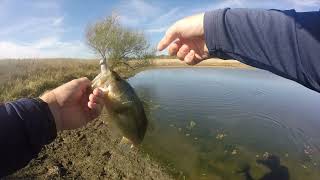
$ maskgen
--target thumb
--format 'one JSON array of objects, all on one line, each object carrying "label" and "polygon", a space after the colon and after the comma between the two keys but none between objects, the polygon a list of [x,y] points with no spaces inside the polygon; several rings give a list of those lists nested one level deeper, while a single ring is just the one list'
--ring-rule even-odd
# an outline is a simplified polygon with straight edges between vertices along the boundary
[{"label": "thumb", "polygon": [[91,82],[87,77],[83,77],[81,78],[75,79],[74,81],[82,88],[86,89],[86,88],[91,86]]},{"label": "thumb", "polygon": [[157,47],[158,51],[162,51],[163,49],[167,48],[169,44],[170,44],[174,41],[179,37],[179,32],[176,30],[178,29],[176,24],[175,24],[172,26],[167,30],[165,35],[160,42],[159,42]]}]

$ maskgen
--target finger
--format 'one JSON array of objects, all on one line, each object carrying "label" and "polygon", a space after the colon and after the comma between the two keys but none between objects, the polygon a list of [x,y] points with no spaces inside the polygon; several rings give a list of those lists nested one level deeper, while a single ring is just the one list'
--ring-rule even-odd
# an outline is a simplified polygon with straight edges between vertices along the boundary
[{"label": "finger", "polygon": [[196,51],[192,50],[185,56],[184,60],[187,64],[192,65],[194,65],[196,60],[195,59],[195,52]]},{"label": "finger", "polygon": [[105,103],[104,99],[105,98],[100,97],[97,99],[97,103],[100,105],[104,105],[105,104],[104,101]]},{"label": "finger", "polygon": [[98,110],[102,110],[103,106],[103,104],[102,103],[98,103],[90,101],[88,103],[88,108],[91,110],[97,109]]},{"label": "finger", "polygon": [[77,82],[84,85],[90,85],[91,83],[91,82],[87,77],[84,77],[76,79]]},{"label": "finger", "polygon": [[90,101],[89,100],[88,105],[89,109],[91,110],[97,108],[98,104],[94,102]]},{"label": "finger", "polygon": [[176,56],[177,53],[181,46],[182,45],[180,40],[178,40],[176,41],[170,45],[169,44],[168,51],[170,56]]},{"label": "finger", "polygon": [[97,103],[96,107],[90,110],[91,111],[91,115],[92,114],[99,116],[102,110],[103,106],[98,104]]},{"label": "finger", "polygon": [[183,44],[179,50],[177,54],[177,56],[180,60],[184,60],[185,56],[189,53],[190,49],[188,45],[184,44]]},{"label": "finger", "polygon": [[99,116],[103,108],[103,106],[95,103],[92,103],[88,102],[88,106],[91,106],[92,108],[91,107],[89,112],[91,119],[93,119]]},{"label": "finger", "polygon": [[95,103],[102,104],[100,105],[104,105],[105,94],[109,93],[108,92],[108,91],[107,89],[104,93],[101,89],[97,88],[95,90],[94,88],[93,94],[96,100],[95,99]]},{"label": "finger", "polygon": [[90,94],[89,99],[90,102],[95,103],[99,105],[104,105],[104,98],[97,96],[93,94]]},{"label": "finger", "polygon": [[89,101],[94,102],[92,103],[97,103],[98,99],[98,96],[93,95],[95,94],[90,94],[89,97]]},{"label": "finger", "polygon": [[186,63],[190,63],[194,60],[195,56],[195,54],[194,50],[192,50],[185,56],[184,60]]},{"label": "finger", "polygon": [[167,30],[165,35],[160,42],[159,42],[157,47],[158,51],[162,51],[164,49],[175,40],[178,38],[179,34],[179,32],[177,30],[177,25],[175,24],[172,26]]},{"label": "finger", "polygon": [[87,77],[84,77],[80,78],[73,80],[74,84],[75,82],[77,86],[81,88],[80,89],[84,92],[88,89],[87,88],[91,86],[91,82]]},{"label": "finger", "polygon": [[106,92],[104,92],[99,88],[95,88],[93,91],[93,95],[103,98],[105,93],[107,93],[107,89]]},{"label": "finger", "polygon": [[104,88],[100,88],[98,89],[102,92],[103,96],[104,97],[108,96],[109,89],[108,88],[108,87]]}]

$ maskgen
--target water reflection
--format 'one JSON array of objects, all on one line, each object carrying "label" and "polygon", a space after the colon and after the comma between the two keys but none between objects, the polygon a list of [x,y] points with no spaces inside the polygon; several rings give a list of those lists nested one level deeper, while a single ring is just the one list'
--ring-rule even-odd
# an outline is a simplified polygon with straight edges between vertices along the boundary
[{"label": "water reflection", "polygon": [[280,164],[280,160],[278,156],[272,155],[270,156],[269,156],[265,159],[257,160],[257,163],[261,164],[265,166],[270,169],[270,172],[264,175],[261,179],[264,180],[289,180],[289,173],[288,168]]},{"label": "water reflection", "polygon": [[279,161],[273,157],[273,162],[280,162],[278,167],[287,167],[290,172],[290,179],[317,179],[320,175],[319,166],[320,122],[318,116],[318,107],[320,107],[320,95],[295,83],[263,71],[257,70],[198,68],[173,68],[171,69],[158,69],[141,72],[129,80],[139,95],[147,104],[147,112],[153,128],[148,131],[143,145],[146,151],[164,163],[168,170],[182,179],[186,177],[192,179],[243,179],[243,175],[237,173],[242,164],[247,164],[250,169],[250,176],[254,179],[261,179],[271,171],[273,166],[262,165],[261,157],[266,154],[275,154]]},{"label": "water reflection", "polygon": [[[258,159],[256,162],[259,164],[261,164],[270,170],[270,172],[268,172],[262,177],[258,179],[260,180],[289,180],[289,171],[287,167],[280,164],[280,159],[278,156],[274,155],[269,155],[269,156],[263,159]],[[250,166],[246,164],[243,168],[243,169],[237,172],[243,174],[246,179],[247,180],[254,180],[250,172]]]}]

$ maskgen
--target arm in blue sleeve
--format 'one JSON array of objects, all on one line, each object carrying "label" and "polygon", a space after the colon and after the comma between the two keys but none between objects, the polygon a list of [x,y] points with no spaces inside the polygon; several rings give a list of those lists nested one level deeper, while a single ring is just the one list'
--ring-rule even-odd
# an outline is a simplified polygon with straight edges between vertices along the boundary
[{"label": "arm in blue sleeve", "polygon": [[12,173],[28,164],[30,160],[37,156],[43,146],[53,141],[57,135],[54,119],[48,106],[46,103],[40,100],[32,99],[22,99],[11,102],[0,105],[0,178]]},{"label": "arm in blue sleeve", "polygon": [[295,81],[320,93],[320,12],[296,12],[293,10],[284,11],[274,10],[248,9],[222,9],[205,13],[204,23],[205,37],[207,47],[211,56],[215,56],[224,59],[235,59],[252,66],[269,71],[281,76]]}]

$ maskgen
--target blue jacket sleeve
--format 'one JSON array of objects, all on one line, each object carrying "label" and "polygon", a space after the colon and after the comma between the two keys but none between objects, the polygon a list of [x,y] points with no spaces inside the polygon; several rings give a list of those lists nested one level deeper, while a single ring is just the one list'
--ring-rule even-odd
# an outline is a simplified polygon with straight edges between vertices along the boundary
[{"label": "blue jacket sleeve", "polygon": [[205,36],[206,44],[209,50],[210,55],[226,59],[236,59],[246,64],[262,69],[270,71],[276,74],[295,81],[313,90],[320,92],[320,12],[296,12],[293,10],[284,11],[274,10],[248,9],[221,9],[205,13],[204,24]]},{"label": "blue jacket sleeve", "polygon": [[11,102],[0,105],[0,178],[12,173],[28,164],[30,160],[37,156],[43,146],[51,142],[55,139],[57,133],[54,120],[48,105],[44,101],[33,99],[22,99]]}]

